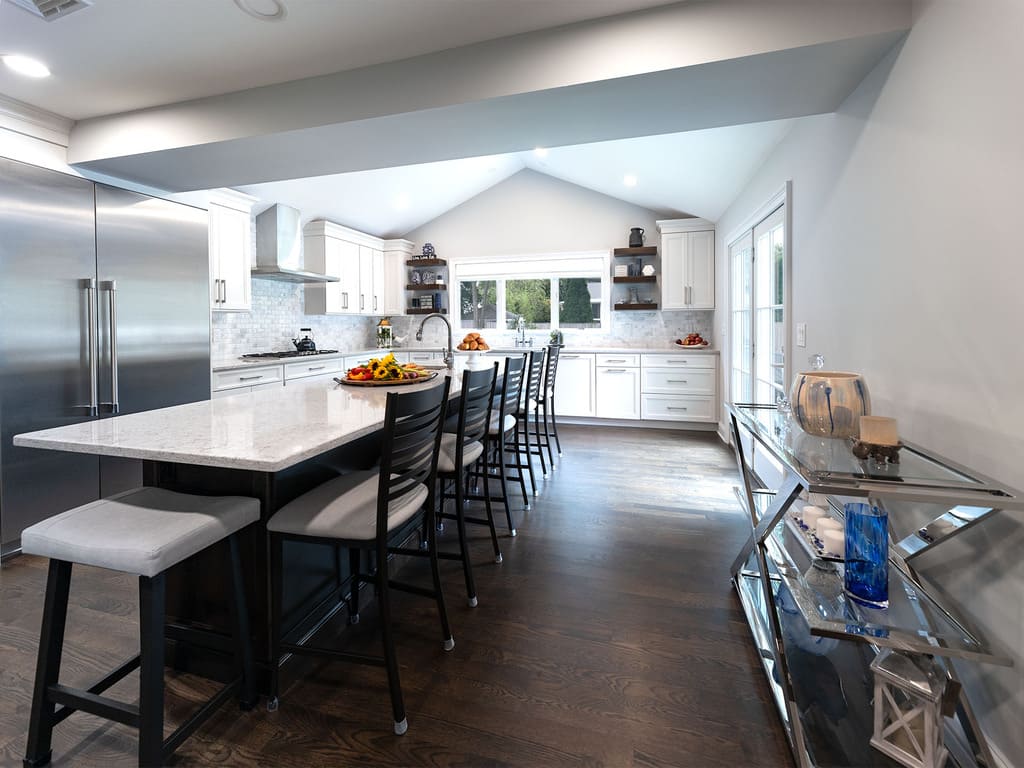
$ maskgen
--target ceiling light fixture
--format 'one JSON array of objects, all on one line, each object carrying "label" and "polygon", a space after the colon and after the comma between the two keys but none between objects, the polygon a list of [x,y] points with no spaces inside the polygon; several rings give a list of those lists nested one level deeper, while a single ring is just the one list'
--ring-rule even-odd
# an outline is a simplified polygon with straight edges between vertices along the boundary
[{"label": "ceiling light fixture", "polygon": [[282,0],[234,0],[236,6],[248,15],[256,19],[264,21],[278,21],[284,19],[286,15],[286,9]]},{"label": "ceiling light fixture", "polygon": [[623,184],[627,187],[636,187],[638,183],[638,179],[636,175],[632,174],[626,174],[623,178]]},{"label": "ceiling light fixture", "polygon": [[536,157],[541,158],[545,158],[548,156],[549,152],[547,148],[538,146],[533,151]]},{"label": "ceiling light fixture", "polygon": [[18,54],[4,54],[0,56],[7,67],[16,72],[23,75],[34,78],[41,78],[49,76],[51,73],[47,66],[38,60]]}]

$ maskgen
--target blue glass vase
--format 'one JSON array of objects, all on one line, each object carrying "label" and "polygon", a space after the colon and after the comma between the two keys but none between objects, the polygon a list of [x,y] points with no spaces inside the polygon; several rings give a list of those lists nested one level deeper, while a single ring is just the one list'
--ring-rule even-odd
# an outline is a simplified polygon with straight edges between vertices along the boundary
[{"label": "blue glass vase", "polygon": [[881,506],[867,503],[848,503],[844,505],[845,519],[845,591],[854,600],[875,608],[888,607],[888,528],[887,513]]}]

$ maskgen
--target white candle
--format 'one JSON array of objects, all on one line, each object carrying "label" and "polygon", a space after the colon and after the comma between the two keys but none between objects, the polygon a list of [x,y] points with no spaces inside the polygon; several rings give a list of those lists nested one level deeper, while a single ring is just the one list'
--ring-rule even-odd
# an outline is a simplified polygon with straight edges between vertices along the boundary
[{"label": "white candle", "polygon": [[876,445],[894,446],[899,444],[898,432],[896,419],[882,416],[860,416],[860,441]]},{"label": "white candle", "polygon": [[843,524],[829,517],[820,517],[816,523],[816,534],[819,539],[824,540],[824,534],[830,530],[843,530]]},{"label": "white candle", "polygon": [[819,519],[827,514],[824,509],[810,505],[808,505],[803,507],[802,513],[802,519],[807,528],[814,532],[815,529],[815,524]]},{"label": "white candle", "polygon": [[828,553],[835,556],[842,557],[845,555],[845,536],[844,532],[841,528],[837,530],[833,529],[825,530],[822,538],[824,550]]}]

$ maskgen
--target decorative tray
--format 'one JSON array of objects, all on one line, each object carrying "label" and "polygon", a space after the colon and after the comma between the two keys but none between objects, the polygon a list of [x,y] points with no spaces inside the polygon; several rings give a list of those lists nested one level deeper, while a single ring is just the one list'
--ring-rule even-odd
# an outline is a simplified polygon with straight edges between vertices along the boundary
[{"label": "decorative tray", "polygon": [[685,349],[702,349],[707,348],[710,344],[693,344],[689,345],[673,342],[676,346]]},{"label": "decorative tray", "polygon": [[814,532],[804,526],[801,521],[796,519],[788,512],[785,518],[785,523],[794,535],[802,539],[811,553],[818,559],[840,562],[844,562],[844,556],[839,556],[831,553],[825,550],[821,541]]},{"label": "decorative tray", "polygon": [[374,380],[369,380],[363,381],[337,377],[333,379],[338,383],[353,386],[369,387],[396,386],[419,384],[424,383],[438,376],[438,371],[433,371],[427,374],[421,375],[414,379]]}]

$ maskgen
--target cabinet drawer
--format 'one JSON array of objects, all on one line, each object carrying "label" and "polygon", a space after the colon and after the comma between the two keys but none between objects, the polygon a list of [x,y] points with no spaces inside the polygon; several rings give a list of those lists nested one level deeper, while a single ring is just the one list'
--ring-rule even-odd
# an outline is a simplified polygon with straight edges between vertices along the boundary
[{"label": "cabinet drawer", "polygon": [[215,372],[213,376],[212,388],[214,392],[241,387],[248,387],[253,385],[269,383],[280,383],[282,379],[282,366],[266,366]]},{"label": "cabinet drawer", "polygon": [[636,354],[596,354],[596,365],[599,367],[638,367],[640,364],[640,355]]},{"label": "cabinet drawer", "polygon": [[596,414],[597,418],[640,419],[640,401],[639,372],[638,368],[618,367],[598,367],[596,371]]},{"label": "cabinet drawer", "polygon": [[714,369],[687,369],[681,368],[642,368],[642,392],[646,394],[681,394],[714,395],[716,391],[716,377]]},{"label": "cabinet drawer", "polygon": [[660,353],[658,354],[641,354],[641,361],[642,367],[695,368],[715,369],[717,359],[715,355],[707,354],[692,354]]},{"label": "cabinet drawer", "polygon": [[342,370],[344,366],[344,361],[339,358],[324,360],[314,360],[285,364],[285,381],[312,376],[324,375],[330,373],[338,372]]},{"label": "cabinet drawer", "polygon": [[641,418],[646,420],[683,421],[715,421],[715,398],[711,396],[682,396],[678,395],[644,394],[641,398]]},{"label": "cabinet drawer", "polygon": [[407,354],[407,362],[420,363],[432,362],[443,359],[443,355],[438,352],[431,352],[409,351]]}]

